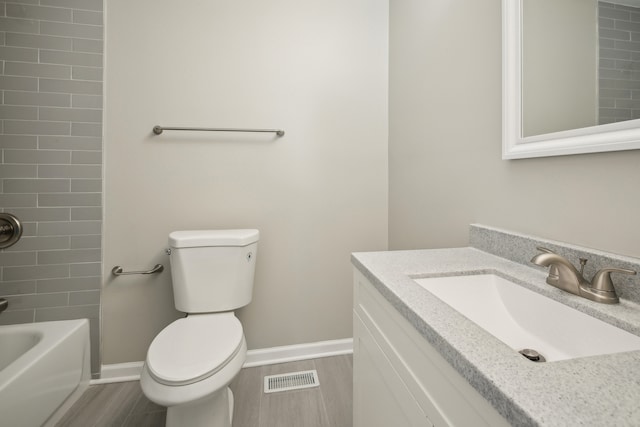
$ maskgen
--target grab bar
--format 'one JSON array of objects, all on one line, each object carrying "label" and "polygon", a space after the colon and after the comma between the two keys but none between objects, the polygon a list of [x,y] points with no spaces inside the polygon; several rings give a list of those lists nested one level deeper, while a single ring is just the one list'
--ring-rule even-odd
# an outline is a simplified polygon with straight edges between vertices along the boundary
[{"label": "grab bar", "polygon": [[161,264],[156,264],[151,270],[145,271],[135,271],[125,272],[121,266],[115,266],[111,271],[114,276],[126,275],[139,274],[150,274],[159,273],[163,271],[165,267]]},{"label": "grab bar", "polygon": [[207,128],[185,127],[164,127],[159,125],[153,126],[153,133],[158,135],[162,134],[164,130],[189,131],[202,131],[225,132],[248,132],[271,133],[276,133],[277,136],[280,137],[284,136],[285,131],[281,129],[250,129],[228,128]]}]

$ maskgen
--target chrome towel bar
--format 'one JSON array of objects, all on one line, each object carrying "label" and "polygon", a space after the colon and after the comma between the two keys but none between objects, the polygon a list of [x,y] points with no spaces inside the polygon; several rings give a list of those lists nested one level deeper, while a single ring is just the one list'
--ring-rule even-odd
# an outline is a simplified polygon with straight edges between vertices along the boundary
[{"label": "chrome towel bar", "polygon": [[285,131],[280,129],[249,129],[227,128],[206,128],[184,127],[164,127],[159,125],[153,126],[153,133],[157,135],[162,134],[164,130],[189,131],[202,131],[225,132],[247,132],[270,133],[276,133],[277,136],[280,137],[284,136]]},{"label": "chrome towel bar", "polygon": [[159,273],[163,271],[165,267],[161,264],[156,264],[151,270],[145,271],[135,271],[125,272],[121,266],[115,266],[111,271],[114,276],[126,275],[139,274],[150,274]]}]

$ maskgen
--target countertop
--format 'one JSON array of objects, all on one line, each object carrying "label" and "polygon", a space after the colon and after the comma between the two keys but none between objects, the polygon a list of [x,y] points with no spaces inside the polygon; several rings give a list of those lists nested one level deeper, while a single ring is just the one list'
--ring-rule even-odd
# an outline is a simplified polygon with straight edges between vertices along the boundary
[{"label": "countertop", "polygon": [[376,288],[440,353],[453,367],[514,426],[640,426],[640,351],[588,357],[537,364],[529,361],[453,309],[412,280],[419,277],[477,272],[496,272],[507,277],[521,285],[640,336],[640,305],[623,299],[618,305],[599,304],[567,293],[546,284],[547,270],[520,264],[472,247],[465,248],[357,253],[351,255],[354,266],[367,277]]}]

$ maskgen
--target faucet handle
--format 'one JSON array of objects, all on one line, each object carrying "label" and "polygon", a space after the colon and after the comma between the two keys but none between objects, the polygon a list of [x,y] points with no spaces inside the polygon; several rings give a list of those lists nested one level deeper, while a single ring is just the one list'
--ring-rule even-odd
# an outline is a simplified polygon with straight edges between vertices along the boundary
[{"label": "faucet handle", "polygon": [[634,270],[617,268],[605,268],[598,271],[593,277],[591,285],[593,289],[601,291],[610,292],[616,292],[614,287],[610,275],[612,273],[621,273],[631,275],[635,275],[638,273]]}]

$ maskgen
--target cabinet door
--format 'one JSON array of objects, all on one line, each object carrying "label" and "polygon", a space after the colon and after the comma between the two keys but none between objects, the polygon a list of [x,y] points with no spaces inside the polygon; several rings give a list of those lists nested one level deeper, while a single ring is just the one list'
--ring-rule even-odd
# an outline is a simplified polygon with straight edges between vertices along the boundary
[{"label": "cabinet door", "polygon": [[367,329],[358,316],[354,312],[354,427],[383,427],[396,426],[400,427],[409,426],[432,427],[432,424],[423,412]]}]

